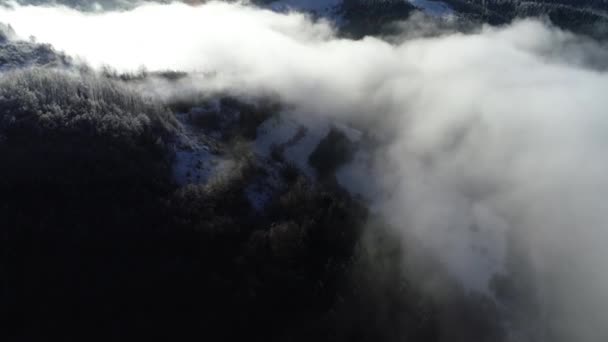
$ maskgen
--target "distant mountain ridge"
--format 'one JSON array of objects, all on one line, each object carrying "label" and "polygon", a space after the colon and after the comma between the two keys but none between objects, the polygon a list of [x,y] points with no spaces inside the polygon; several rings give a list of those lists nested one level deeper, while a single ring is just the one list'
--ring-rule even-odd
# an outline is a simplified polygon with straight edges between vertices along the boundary
[{"label": "distant mountain ridge", "polygon": [[563,29],[592,36],[596,38],[605,39],[608,35],[608,1],[603,0],[487,0],[443,0],[461,16],[473,20],[497,25],[507,23],[519,18],[538,17],[547,19],[555,25]]},{"label": "distant mountain ridge", "polygon": [[366,35],[380,35],[387,32],[391,23],[407,19],[413,12],[421,12],[428,16],[430,20],[451,18],[466,24],[479,24],[504,25],[521,18],[542,18],[563,29],[602,40],[608,38],[608,0],[438,0],[316,0],[312,1],[300,0],[258,0],[253,2],[279,11],[298,10],[309,12],[314,16],[323,17],[332,21],[348,36],[359,38]]}]

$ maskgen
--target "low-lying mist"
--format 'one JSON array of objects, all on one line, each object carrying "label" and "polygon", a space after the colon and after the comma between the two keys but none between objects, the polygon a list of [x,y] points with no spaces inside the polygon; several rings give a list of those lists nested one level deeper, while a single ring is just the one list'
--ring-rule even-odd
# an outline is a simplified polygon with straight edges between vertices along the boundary
[{"label": "low-lying mist", "polygon": [[[373,206],[402,234],[404,240],[413,237],[441,260],[455,277],[471,290],[492,293],[493,276],[528,277],[538,295],[543,326],[530,326],[548,341],[600,341],[608,339],[608,269],[605,265],[608,236],[608,159],[604,155],[608,142],[608,100],[607,47],[536,21],[521,21],[505,27],[481,27],[475,33],[439,32],[433,37],[398,40],[392,43],[371,36],[358,41],[338,38],[331,23],[298,13],[280,14],[243,4],[213,2],[195,7],[182,4],[144,5],[128,11],[95,13],[84,13],[62,7],[17,6],[0,9],[0,21],[11,25],[19,35],[50,44],[97,67],[108,65],[121,71],[148,70],[178,70],[192,73],[179,81],[153,80],[141,85],[142,90],[165,98],[185,92],[229,92],[245,95],[272,93],[293,106],[295,112],[342,120],[375,135],[382,144],[373,173],[358,181],[376,185],[384,195],[373,199]],[[517,260],[525,260],[531,272],[519,272]],[[403,37],[421,36],[403,32]]]}]

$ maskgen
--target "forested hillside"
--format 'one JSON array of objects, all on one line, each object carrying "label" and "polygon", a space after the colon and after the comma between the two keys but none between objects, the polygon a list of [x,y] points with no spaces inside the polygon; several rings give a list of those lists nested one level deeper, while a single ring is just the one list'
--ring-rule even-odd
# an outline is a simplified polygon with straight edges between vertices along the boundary
[{"label": "forested hillside", "polygon": [[[170,108],[189,108],[185,103],[167,105],[141,95],[128,87],[133,78],[97,73],[82,67],[57,69],[54,63],[40,63],[47,67],[17,68],[3,73],[0,79],[0,214],[2,221],[0,276],[4,279],[0,298],[7,328],[1,334],[8,341],[52,339],[105,341],[124,338],[201,339],[236,340],[253,336],[270,340],[325,340],[396,341],[405,336],[432,342],[440,337],[437,326],[453,308],[433,304],[430,296],[412,285],[399,266],[400,245],[388,242],[390,233],[379,225],[372,234],[365,229],[369,216],[364,205],[330,183],[316,184],[284,160],[275,165],[284,186],[272,194],[265,211],[256,211],[246,194],[247,185],[265,174],[268,166],[239,147],[224,157],[236,158],[238,167],[224,176],[201,184],[177,185],[171,171],[183,128]],[[478,327],[473,335],[493,341],[500,330],[490,321],[462,317],[461,323]],[[225,132],[225,151],[232,151],[236,139],[256,139],[245,128],[253,124],[244,120]],[[12,46],[26,57],[35,44],[19,42]],[[370,250],[369,238],[386,245],[387,251]],[[233,100],[228,107],[245,112],[248,107]],[[454,336],[471,336],[466,330],[453,329]],[[188,123],[214,129],[207,121]],[[372,267],[381,259],[387,270]],[[376,324],[359,325],[359,321],[379,320]],[[485,305],[471,298],[471,306]],[[469,301],[464,293],[457,292],[462,300]]]},{"label": "forested hillside", "polygon": [[530,1],[514,0],[443,0],[458,12],[472,19],[493,24],[502,24],[510,22],[514,19],[532,17],[547,18],[556,26],[579,33],[584,33],[596,38],[604,39],[608,33],[608,2],[603,0],[534,0]]}]

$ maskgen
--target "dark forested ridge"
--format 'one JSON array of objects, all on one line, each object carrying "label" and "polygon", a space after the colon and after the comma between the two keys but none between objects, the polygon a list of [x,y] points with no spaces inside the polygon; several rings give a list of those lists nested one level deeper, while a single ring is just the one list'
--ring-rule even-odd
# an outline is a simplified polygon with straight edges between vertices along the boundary
[{"label": "dark forested ridge", "polygon": [[344,19],[345,23],[341,30],[346,35],[358,38],[367,35],[375,35],[385,33],[387,28],[391,23],[402,20],[406,20],[416,9],[412,4],[406,1],[393,1],[395,0],[383,1],[353,0],[344,0],[340,8],[340,12]]},{"label": "dark forested ridge", "polygon": [[566,30],[589,35],[595,38],[605,39],[608,33],[608,1],[602,0],[443,0],[448,4],[458,13],[471,20],[498,25],[508,23],[516,19],[534,17],[547,19],[556,26]]},{"label": "dark forested ridge", "polygon": [[[486,23],[493,25],[504,25],[521,18],[541,18],[550,22],[557,27],[577,33],[587,35],[597,39],[605,39],[608,34],[608,1],[602,0],[442,0],[438,3],[446,4],[452,10],[458,26],[468,27],[472,24]],[[347,36],[359,38],[368,35],[391,34],[391,23],[406,20],[415,12],[424,11],[423,7],[417,7],[416,2],[400,0],[344,0],[338,7],[338,12],[343,23],[340,27],[341,32]],[[433,20],[430,15],[426,20]],[[266,3],[274,1],[263,1]]]},{"label": "dark forested ridge", "polygon": [[209,185],[177,187],[171,177],[169,165],[172,159],[169,145],[179,131],[170,110],[160,104],[137,95],[115,81],[89,74],[43,69],[32,69],[4,74],[0,83],[0,154],[3,158],[0,173],[0,207],[2,230],[0,267],[2,279],[2,309],[9,324],[2,335],[9,340],[79,339],[97,340],[156,337],[170,338],[187,337],[234,339],[252,335],[271,339],[296,333],[293,324],[302,324],[302,330],[325,329],[321,317],[334,303],[338,289],[346,277],[366,211],[349,198],[298,181],[288,192],[278,194],[275,203],[263,217],[256,214],[244,197],[241,177]]},{"label": "dark forested ridge", "polygon": [[[9,69],[0,78],[0,275],[1,339],[7,341],[160,339],[165,340],[238,340],[247,339],[281,341],[399,341],[405,337],[418,341],[470,341],[498,341],[503,335],[496,318],[497,308],[483,299],[470,296],[445,278],[450,300],[430,294],[418,286],[415,277],[400,266],[405,250],[381,221],[373,220],[365,206],[338,188],[332,178],[317,183],[283,160],[273,162],[284,186],[274,192],[262,213],[254,208],[245,193],[246,186],[268,172],[268,166],[247,152],[246,142],[255,139],[255,128],[276,105],[266,100],[252,106],[233,97],[220,100],[225,110],[241,112],[243,119],[232,122],[219,142],[237,162],[237,171],[206,183],[178,185],[170,172],[184,127],[175,119],[175,112],[198,104],[160,102],[135,92],[128,83],[148,77],[98,73],[83,67],[58,67],[53,63],[38,63],[45,66]],[[343,141],[337,150],[327,146],[319,150],[313,164],[326,171],[336,167],[325,159],[348,153]],[[192,115],[190,124],[212,131],[216,126]],[[325,139],[325,145],[345,139],[334,132]],[[32,45],[15,44],[27,54]],[[173,80],[174,73],[161,73]]]}]

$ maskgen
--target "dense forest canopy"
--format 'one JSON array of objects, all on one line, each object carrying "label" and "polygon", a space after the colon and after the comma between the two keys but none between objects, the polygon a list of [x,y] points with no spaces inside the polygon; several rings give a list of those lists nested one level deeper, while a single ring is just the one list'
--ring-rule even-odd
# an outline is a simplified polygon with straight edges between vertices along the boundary
[{"label": "dense forest canopy", "polygon": [[[9,340],[50,338],[104,340],[127,336],[175,338],[191,337],[237,339],[252,335],[274,340],[345,339],[398,341],[404,336],[431,341],[441,337],[436,328],[445,319],[447,332],[464,340],[473,333],[454,325],[451,306],[432,304],[432,296],[410,284],[393,255],[401,255],[401,246],[388,242],[390,233],[377,224],[373,237],[363,231],[369,215],[363,205],[332,185],[312,184],[286,161],[279,162],[287,186],[275,194],[263,216],[255,211],[244,195],[245,185],[260,173],[259,162],[241,152],[234,156],[245,161],[240,172],[202,185],[177,186],[170,175],[173,149],[183,130],[168,107],[129,88],[130,77],[122,78],[110,73],[98,74],[90,69],[56,68],[53,63],[44,67],[18,68],[0,76],[0,152],[3,162],[0,171],[0,210],[3,220],[1,271],[4,279],[1,300],[11,328],[2,333]],[[481,328],[474,335],[492,342],[501,332],[491,320],[461,316],[461,325]],[[225,99],[223,104],[252,118],[256,107],[272,110],[266,99],[255,107]],[[224,130],[248,139],[255,139],[245,128],[260,122],[238,121],[234,129]],[[370,250],[370,239],[387,246],[387,252]],[[486,305],[454,289],[470,306]],[[383,260],[391,273],[373,270],[376,260]],[[379,319],[377,325],[361,325],[356,322]],[[334,162],[318,159],[318,167]],[[26,52],[31,45],[15,45]],[[192,122],[205,128],[207,122]],[[182,101],[177,108],[188,108]],[[331,133],[327,144],[335,139]]]}]

